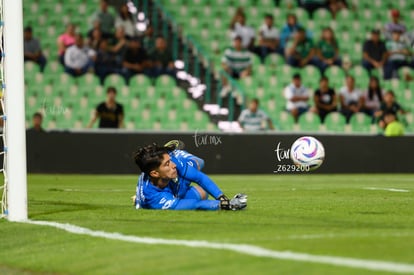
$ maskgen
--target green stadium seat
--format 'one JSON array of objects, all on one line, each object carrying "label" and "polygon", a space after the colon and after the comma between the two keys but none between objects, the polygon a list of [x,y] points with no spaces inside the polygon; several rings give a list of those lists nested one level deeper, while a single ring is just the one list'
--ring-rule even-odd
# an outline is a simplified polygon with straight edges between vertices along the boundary
[{"label": "green stadium seat", "polygon": [[284,65],[285,63],[284,57],[278,54],[274,53],[272,54],[270,54],[266,57],[265,62],[266,67],[271,70],[275,70],[280,66]]},{"label": "green stadium seat", "polygon": [[359,133],[371,133],[372,119],[373,118],[369,116],[364,113],[354,113],[350,119],[350,123],[352,131],[352,132]]},{"label": "green stadium seat", "polygon": [[368,86],[369,80],[369,74],[367,70],[363,67],[360,65],[355,65],[357,66],[353,66],[349,72],[350,76],[351,74],[355,79],[356,85],[357,87],[361,87],[363,88]]},{"label": "green stadium seat", "polygon": [[155,86],[156,90],[171,90],[171,86],[172,87],[176,86],[176,80],[172,77],[168,75],[162,75],[158,77],[157,77],[155,81]]},{"label": "green stadium seat", "polygon": [[24,70],[26,74],[34,74],[40,72],[40,68],[38,64],[32,61],[26,61],[24,64]]},{"label": "green stadium seat", "polygon": [[344,83],[345,78],[346,74],[344,70],[341,67],[337,66],[329,66],[325,71],[325,76],[328,77],[329,81],[331,86],[336,87],[341,87]]},{"label": "green stadium seat", "polygon": [[311,131],[315,132],[320,131],[321,121],[319,115],[309,111],[305,113],[300,116],[298,121],[299,127],[301,131]]},{"label": "green stadium seat", "polygon": [[118,74],[111,74],[107,76],[104,81],[104,85],[105,87],[112,86],[118,87],[121,86],[126,85],[126,83],[124,77]]},{"label": "green stadium seat", "polygon": [[281,111],[274,117],[272,117],[273,121],[273,122],[277,127],[280,130],[287,131],[291,131],[295,129],[295,122],[293,116],[289,113],[285,111]]},{"label": "green stadium seat", "polygon": [[387,90],[391,90],[395,92],[397,94],[402,94],[406,87],[406,83],[402,80],[398,79],[393,79],[385,81],[382,82],[382,86]]},{"label": "green stadium seat", "polygon": [[320,81],[321,75],[320,71],[317,67],[310,65],[306,65],[302,70],[302,83],[308,88],[313,89],[317,87],[318,87],[319,79]]},{"label": "green stadium seat", "polygon": [[325,124],[326,128],[328,131],[339,132],[344,132],[345,130],[346,120],[344,116],[341,113],[337,112],[332,112],[327,115],[325,119]]},{"label": "green stadium seat", "polygon": [[100,81],[99,77],[92,73],[88,73],[78,78],[77,79],[77,83],[81,86],[85,85],[88,86],[98,86],[100,85]]}]

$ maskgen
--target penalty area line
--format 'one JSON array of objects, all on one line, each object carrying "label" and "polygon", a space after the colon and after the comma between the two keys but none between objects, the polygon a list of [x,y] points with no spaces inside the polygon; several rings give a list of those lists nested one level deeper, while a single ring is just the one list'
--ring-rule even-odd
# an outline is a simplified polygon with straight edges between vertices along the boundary
[{"label": "penalty area line", "polygon": [[368,260],[353,258],[323,255],[317,255],[288,251],[280,251],[272,250],[252,245],[242,244],[219,243],[202,240],[190,240],[168,239],[135,236],[112,232],[98,231],[70,224],[46,221],[25,220],[20,222],[29,224],[52,227],[63,230],[70,233],[108,239],[128,242],[155,245],[170,245],[213,249],[222,250],[226,250],[238,253],[252,256],[295,261],[317,263],[346,267],[380,271],[385,271],[397,273],[414,273],[414,264],[399,263],[375,260]]}]

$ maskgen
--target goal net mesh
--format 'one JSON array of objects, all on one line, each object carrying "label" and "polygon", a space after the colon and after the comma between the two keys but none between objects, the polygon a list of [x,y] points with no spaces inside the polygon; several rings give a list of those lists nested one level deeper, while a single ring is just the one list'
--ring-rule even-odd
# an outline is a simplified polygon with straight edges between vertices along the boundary
[{"label": "goal net mesh", "polygon": [[1,134],[0,132],[1,139],[0,144],[2,145],[0,148],[0,164],[1,162],[0,170],[3,177],[3,181],[0,186],[0,193],[2,194],[1,203],[1,209],[0,218],[6,217],[8,213],[7,212],[7,185],[6,160],[7,148],[6,135],[5,137],[7,123],[6,122],[6,116],[4,100],[6,95],[6,88],[4,68],[4,58],[5,54],[4,49],[3,33],[4,27],[4,15],[3,10],[4,4],[4,0],[0,0],[0,83],[1,87],[0,96],[0,116]]}]

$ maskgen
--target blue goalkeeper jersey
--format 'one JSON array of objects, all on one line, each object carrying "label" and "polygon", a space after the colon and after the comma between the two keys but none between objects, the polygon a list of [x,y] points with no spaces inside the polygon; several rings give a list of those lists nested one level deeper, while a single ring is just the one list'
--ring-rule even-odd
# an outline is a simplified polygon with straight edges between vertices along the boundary
[{"label": "blue goalkeeper jersey", "polygon": [[204,167],[204,160],[184,150],[180,150],[176,149],[177,150],[174,150],[169,153],[170,157],[174,157],[178,160],[183,162],[200,170]]},{"label": "blue goalkeeper jersey", "polygon": [[189,190],[192,182],[196,183],[216,199],[222,195],[223,193],[213,181],[206,175],[188,163],[186,161],[188,156],[184,157],[180,154],[177,155],[170,152],[170,158],[176,165],[177,172],[178,176],[175,180],[171,180],[167,186],[162,189],[153,185],[150,180],[148,175],[142,173],[139,178],[136,191],[136,199],[135,204],[136,208],[157,209],[190,210],[194,210],[198,209],[203,210],[219,210],[220,202],[216,200],[184,199],[186,194]]}]

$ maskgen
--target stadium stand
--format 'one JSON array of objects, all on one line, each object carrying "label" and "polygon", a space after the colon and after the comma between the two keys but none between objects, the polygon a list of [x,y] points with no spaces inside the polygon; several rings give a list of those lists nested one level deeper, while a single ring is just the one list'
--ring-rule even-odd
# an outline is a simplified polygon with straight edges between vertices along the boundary
[{"label": "stadium stand", "polygon": [[[56,38],[69,22],[75,23],[85,35],[91,24],[86,20],[96,9],[98,1],[71,0],[60,2],[50,0],[34,1],[24,0],[24,24],[35,26],[35,36],[40,39],[44,52],[49,61],[42,75],[37,65],[31,62],[26,62],[25,67],[27,122],[35,111],[46,110],[45,125],[47,129],[84,128],[95,105],[103,99],[105,87],[115,85],[120,92],[118,100],[125,105],[125,124],[127,129],[171,129],[190,130],[194,129],[217,130],[217,126],[189,95],[187,91],[180,87],[171,77],[163,76],[154,81],[145,75],[141,74],[134,76],[128,86],[120,75],[111,75],[105,79],[104,87],[99,84],[99,79],[91,73],[75,79],[65,74],[63,67],[59,64]],[[331,27],[336,33],[343,63],[343,67],[331,66],[324,72],[330,78],[330,84],[337,93],[344,83],[344,77],[349,73],[357,79],[356,85],[363,90],[368,85],[369,73],[361,66],[362,44],[373,28],[381,29],[388,20],[389,10],[393,8],[399,9],[404,19],[413,15],[414,2],[403,0],[348,1],[349,9],[340,10],[334,18],[327,10],[318,9],[314,12],[312,20],[305,9],[297,6],[297,0],[281,0],[278,7],[273,0],[243,0],[239,1],[211,0],[166,0],[147,2],[160,4],[179,25],[182,37],[191,37],[206,54],[217,81],[220,81],[221,62],[223,53],[231,41],[230,37],[229,22],[239,6],[243,7],[249,24],[257,30],[263,23],[263,14],[270,13],[274,16],[274,25],[280,29],[285,23],[287,14],[292,13],[296,14],[301,24],[307,28],[312,34],[314,41],[319,39],[321,31],[324,27]],[[293,74],[298,71],[302,74],[303,83],[313,91],[319,85],[320,71],[312,65],[299,69],[287,65],[283,56],[274,53],[267,56],[263,63],[256,55],[253,62],[254,72],[252,76],[239,80],[240,93],[246,98],[256,97],[260,99],[262,108],[268,113],[279,131],[340,132],[376,134],[380,131],[370,118],[360,114],[355,115],[347,126],[343,116],[339,113],[331,113],[322,125],[313,113],[306,113],[296,124],[291,116],[284,111],[285,105],[282,90],[290,81]],[[385,90],[392,89],[406,110],[414,109],[413,82],[414,70],[408,66],[398,69],[399,78],[380,82]],[[400,119],[406,123],[407,132],[413,132],[412,116],[410,112]],[[413,31],[414,23],[406,20],[407,29]],[[381,72],[373,69],[373,74],[383,77]],[[214,85],[218,90],[221,85]]]}]

